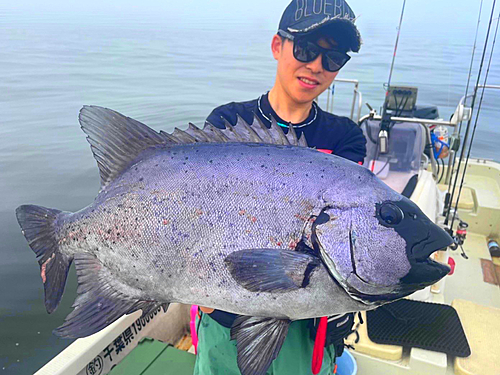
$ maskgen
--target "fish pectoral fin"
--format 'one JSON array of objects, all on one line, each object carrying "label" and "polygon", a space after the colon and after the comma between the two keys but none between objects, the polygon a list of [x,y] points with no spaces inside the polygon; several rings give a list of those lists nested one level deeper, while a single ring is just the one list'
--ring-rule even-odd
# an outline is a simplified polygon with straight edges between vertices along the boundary
[{"label": "fish pectoral fin", "polygon": [[231,329],[231,339],[236,340],[237,354],[237,363],[242,375],[265,375],[273,360],[278,356],[288,331],[290,320],[286,319],[267,318],[244,316],[239,316],[235,321]]},{"label": "fish pectoral fin", "polygon": [[54,331],[56,335],[69,338],[79,338],[91,335],[101,330],[118,319],[125,314],[129,314],[140,309],[143,311],[143,317],[163,305],[155,301],[145,301],[131,298],[116,290],[115,285],[110,281],[113,276],[101,263],[96,257],[90,254],[84,254],[80,253],[75,255],[74,259],[77,273],[78,282],[77,297],[73,305],[74,309],[66,318],[65,323]]},{"label": "fish pectoral fin", "polygon": [[235,281],[246,289],[253,292],[285,292],[306,287],[309,283],[310,277],[315,268],[320,264],[320,260],[312,255],[290,250],[274,249],[252,249],[250,250],[242,250],[232,253],[226,257],[225,262],[229,270]]}]

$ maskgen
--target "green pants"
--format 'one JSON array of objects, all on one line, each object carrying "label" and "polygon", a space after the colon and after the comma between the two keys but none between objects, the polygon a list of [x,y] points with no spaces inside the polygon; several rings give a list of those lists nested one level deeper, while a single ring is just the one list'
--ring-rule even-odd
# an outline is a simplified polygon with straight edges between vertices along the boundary
[{"label": "green pants", "polygon": [[[230,340],[230,329],[226,328],[218,323],[206,314],[202,314],[201,320],[198,331],[198,349],[195,367],[194,375],[240,375],[236,360],[237,355],[236,342]],[[291,323],[284,343],[278,356],[272,363],[266,375],[311,375],[311,365],[314,342],[310,339],[308,321],[296,321]],[[334,345],[325,348],[321,375],[333,375],[334,365]]]}]

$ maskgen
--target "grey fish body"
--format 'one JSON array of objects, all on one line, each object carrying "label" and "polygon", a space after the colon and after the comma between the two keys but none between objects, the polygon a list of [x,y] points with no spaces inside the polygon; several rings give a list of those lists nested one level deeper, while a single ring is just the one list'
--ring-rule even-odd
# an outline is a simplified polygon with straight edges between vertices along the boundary
[{"label": "grey fish body", "polygon": [[[136,163],[98,195],[93,205],[74,215],[61,240],[68,245],[67,254],[85,251],[94,254],[116,278],[134,288],[143,299],[200,304],[242,314],[260,316],[286,316],[292,319],[301,319],[363,309],[367,306],[353,300],[333,281],[324,268],[314,274],[309,288],[275,295],[268,293],[253,293],[234,282],[223,260],[232,252],[244,249],[293,249],[300,240],[308,219],[313,215],[319,214],[326,204],[322,196],[328,187],[340,193],[347,191],[341,186],[372,177],[361,168],[356,168],[359,173],[346,175],[342,168],[349,167],[350,162],[305,148],[259,144],[212,144],[208,143],[168,147]],[[344,208],[357,203],[350,193],[345,197],[339,194],[336,201]],[[338,293],[341,297],[324,298]],[[80,238],[73,234],[80,233]]]},{"label": "grey fish body", "polygon": [[308,149],[303,139],[298,139],[292,128],[286,135],[274,121],[269,129],[257,119],[251,127],[239,118],[237,126],[220,130],[207,123],[203,131],[192,125],[185,131],[176,130],[171,134],[155,132],[147,126],[108,109],[97,107],[84,107],[80,113],[80,120],[100,170],[101,190],[93,203],[79,212],[69,213],[33,205],[20,206],[16,211],[17,219],[30,246],[39,259],[40,271],[45,291],[45,304],[49,314],[57,308],[63,292],[69,267],[74,260],[79,284],[74,309],[55,333],[65,337],[84,337],[99,331],[123,315],[141,309],[145,315],[159,306],[174,302],[203,305],[240,314],[231,331],[231,338],[237,341],[238,365],[244,375],[263,375],[279,352],[291,320],[302,319],[370,309],[401,298],[436,282],[449,272],[449,267],[430,260],[430,254],[451,244],[451,237],[429,220],[414,203],[390,189],[368,170],[347,160]]}]

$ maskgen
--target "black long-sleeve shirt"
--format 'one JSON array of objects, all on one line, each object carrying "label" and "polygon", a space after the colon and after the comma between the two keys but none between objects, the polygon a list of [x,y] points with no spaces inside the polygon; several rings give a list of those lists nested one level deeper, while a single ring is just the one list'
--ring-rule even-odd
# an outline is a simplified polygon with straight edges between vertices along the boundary
[{"label": "black long-sleeve shirt", "polygon": [[288,126],[293,125],[298,137],[303,133],[306,138],[308,145],[317,149],[340,156],[358,163],[363,161],[366,154],[366,140],[359,126],[348,118],[334,115],[324,111],[314,102],[308,118],[302,122],[298,124],[291,124],[280,118],[272,108],[268,99],[268,94],[264,94],[260,98],[250,101],[237,103],[233,102],[218,107],[208,116],[207,121],[219,128],[224,128],[224,118],[234,126],[237,121],[237,114],[243,118],[247,123],[252,124],[255,114],[265,124],[270,128],[270,121],[273,116],[282,127],[285,133],[288,131]]}]

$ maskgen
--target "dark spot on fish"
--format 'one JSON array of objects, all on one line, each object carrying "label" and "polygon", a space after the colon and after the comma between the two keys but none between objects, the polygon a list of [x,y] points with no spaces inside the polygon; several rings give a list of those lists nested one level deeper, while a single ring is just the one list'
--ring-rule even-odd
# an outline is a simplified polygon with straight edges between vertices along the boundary
[{"label": "dark spot on fish", "polygon": [[135,171],[139,170],[138,169],[138,167],[135,167]]},{"label": "dark spot on fish", "polygon": [[142,177],[138,179],[140,180],[139,181],[141,182],[145,179]]},{"label": "dark spot on fish", "polygon": [[107,233],[110,234],[111,233],[111,229],[108,229]]},{"label": "dark spot on fish", "polygon": [[213,160],[209,160],[209,163],[213,163]]}]

